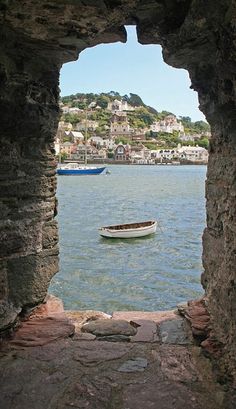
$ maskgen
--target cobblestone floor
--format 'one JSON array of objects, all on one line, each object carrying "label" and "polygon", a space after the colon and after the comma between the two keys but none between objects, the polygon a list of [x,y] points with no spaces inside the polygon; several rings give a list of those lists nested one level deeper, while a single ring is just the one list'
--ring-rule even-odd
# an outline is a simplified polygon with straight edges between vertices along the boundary
[{"label": "cobblestone floor", "polygon": [[[0,409],[67,409],[72,408],[105,409],[185,409],[232,409],[236,407],[236,402],[224,386],[217,384],[214,380],[210,361],[202,355],[201,349],[194,344],[184,320],[173,311],[152,313],[136,312],[115,312],[112,318],[96,312],[47,312],[47,316],[36,314],[23,324],[12,340],[2,345],[0,357]],[[129,324],[135,329],[129,337]],[[96,321],[97,325],[88,325]]]}]

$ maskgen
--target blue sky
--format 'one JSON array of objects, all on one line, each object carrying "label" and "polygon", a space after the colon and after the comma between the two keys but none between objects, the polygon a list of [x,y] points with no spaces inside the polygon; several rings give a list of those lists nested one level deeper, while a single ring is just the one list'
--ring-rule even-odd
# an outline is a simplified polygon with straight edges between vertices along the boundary
[{"label": "blue sky", "polygon": [[198,94],[189,88],[191,84],[187,71],[171,67],[163,62],[161,47],[157,45],[142,45],[137,42],[136,29],[133,25],[126,27],[128,37],[128,41],[124,44],[119,42],[111,44],[103,44],[87,49],[80,54],[78,61],[65,64],[62,68],[60,81],[61,95],[63,96],[77,93],[78,92],[91,92],[95,93],[108,92],[112,90],[118,92],[122,95],[132,93],[138,94],[142,99],[144,103],[153,107],[158,111],[166,110],[171,112],[178,116],[190,116],[193,121],[205,120],[204,116],[198,108]]}]

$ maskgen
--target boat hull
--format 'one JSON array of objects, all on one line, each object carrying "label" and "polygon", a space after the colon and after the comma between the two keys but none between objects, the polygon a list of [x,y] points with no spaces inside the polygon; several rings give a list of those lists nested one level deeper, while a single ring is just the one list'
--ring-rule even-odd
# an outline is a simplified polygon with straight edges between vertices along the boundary
[{"label": "boat hull", "polygon": [[[144,226],[136,227],[131,228],[132,224],[125,226],[131,226],[128,228],[119,228],[122,227],[118,225],[119,229],[115,229],[116,226],[113,226],[103,227],[99,229],[99,233],[102,237],[111,238],[123,238],[121,239],[130,238],[135,238],[147,236],[156,232],[157,224],[157,222],[150,222],[153,224],[148,225],[144,225],[146,223],[143,223],[143,225]],[[142,223],[138,224],[142,225]]]},{"label": "boat hull", "polygon": [[100,174],[104,171],[105,167],[102,167],[98,168],[84,168],[78,169],[65,169],[61,168],[57,169],[57,174],[60,175],[95,175]]}]

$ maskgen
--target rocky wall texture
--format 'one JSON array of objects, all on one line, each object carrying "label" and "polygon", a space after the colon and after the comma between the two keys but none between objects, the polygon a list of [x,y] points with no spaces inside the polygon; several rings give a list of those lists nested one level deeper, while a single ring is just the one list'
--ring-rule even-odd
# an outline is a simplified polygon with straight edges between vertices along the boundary
[{"label": "rocky wall texture", "polygon": [[0,145],[1,158],[0,169],[0,237],[1,276],[0,305],[0,327],[4,329],[13,323],[17,315],[23,310],[37,304],[44,299],[51,279],[58,269],[57,225],[54,219],[56,180],[53,142],[58,120],[58,67],[40,51],[28,44],[23,45],[9,29],[7,35],[7,44],[1,46],[0,57],[0,110],[1,114]]},{"label": "rocky wall texture", "polygon": [[126,41],[124,24],[136,24],[139,41],[144,44],[162,44],[165,62],[175,67],[188,69],[194,89],[198,92],[200,107],[212,127],[212,136],[206,188],[207,208],[207,226],[203,238],[203,252],[204,272],[202,276],[202,283],[209,301],[209,308],[213,329],[223,346],[221,362],[223,370],[235,376],[236,288],[235,260],[236,256],[235,236],[236,232],[235,219],[236,174],[235,143],[236,115],[235,103],[236,41],[235,35],[236,17],[235,1],[230,0],[206,1],[200,0],[151,0],[143,2],[139,0],[126,1],[122,0],[66,0],[36,1],[2,0],[0,4],[1,37],[0,82],[1,93],[0,102],[1,121],[0,134],[1,162],[0,167],[1,187],[0,196],[1,252],[2,312],[7,312],[0,326],[7,326],[21,309],[39,303],[45,296],[50,279],[57,270],[57,229],[54,219],[55,193],[55,167],[52,145],[58,118],[58,77],[61,64],[76,59],[81,50],[103,42]]}]

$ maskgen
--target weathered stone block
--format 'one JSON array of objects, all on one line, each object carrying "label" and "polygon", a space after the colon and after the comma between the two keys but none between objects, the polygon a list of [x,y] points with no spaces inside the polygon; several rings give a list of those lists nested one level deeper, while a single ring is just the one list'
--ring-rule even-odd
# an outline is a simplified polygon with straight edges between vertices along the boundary
[{"label": "weathered stone block", "polygon": [[58,242],[58,228],[57,221],[53,220],[54,221],[50,221],[44,224],[42,230],[42,245],[43,249],[50,249],[55,247],[55,246]]},{"label": "weathered stone block", "polygon": [[30,255],[23,257],[17,257],[8,261],[8,270],[9,296],[10,300],[17,306],[33,306],[43,301],[47,293],[47,290],[51,279],[58,270],[58,249],[54,248],[53,250],[48,250],[35,255]]}]

